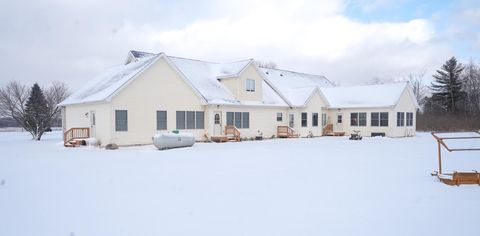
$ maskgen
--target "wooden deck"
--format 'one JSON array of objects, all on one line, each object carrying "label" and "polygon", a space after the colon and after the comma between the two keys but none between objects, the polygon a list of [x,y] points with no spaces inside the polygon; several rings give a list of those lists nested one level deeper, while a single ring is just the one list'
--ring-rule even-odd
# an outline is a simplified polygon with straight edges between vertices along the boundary
[{"label": "wooden deck", "polygon": [[227,136],[225,135],[222,135],[218,136],[211,136],[210,139],[211,141],[219,143],[226,142],[230,141],[229,140]]},{"label": "wooden deck", "polygon": [[323,127],[323,133],[322,131],[323,136],[344,136],[345,134],[345,132],[341,131],[333,131],[333,124],[328,124]]},{"label": "wooden deck", "polygon": [[89,138],[90,136],[90,129],[88,128],[83,127],[81,128],[72,128],[68,130],[64,133],[64,146],[67,147],[77,147],[81,145],[85,145],[85,139]]},{"label": "wooden deck", "polygon": [[237,127],[236,127],[232,125],[229,125],[225,126],[225,135],[221,135],[213,136],[210,137],[210,140],[214,142],[222,142],[237,141],[235,142],[241,141],[240,132]]},{"label": "wooden deck", "polygon": [[294,132],[296,131],[292,128],[288,126],[277,126],[277,137],[280,138],[298,138],[299,136],[300,135]]}]

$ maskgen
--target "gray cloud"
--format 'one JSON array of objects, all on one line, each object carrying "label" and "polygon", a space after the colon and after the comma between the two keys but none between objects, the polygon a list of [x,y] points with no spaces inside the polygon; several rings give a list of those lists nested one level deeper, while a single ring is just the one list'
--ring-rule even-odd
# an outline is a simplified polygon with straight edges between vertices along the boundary
[{"label": "gray cloud", "polygon": [[[304,47],[318,43],[309,39],[321,39],[317,31],[325,30],[324,34],[352,36],[346,32],[328,32],[333,31],[355,31],[361,29],[359,34],[384,33],[383,27],[397,30],[398,26],[371,25],[345,21],[346,28],[334,26],[325,28],[321,24],[323,19],[343,18],[344,1],[327,1],[316,4],[306,1],[287,2],[265,1],[200,1],[157,1],[151,0],[133,1],[115,0],[99,1],[11,1],[3,3],[0,9],[0,53],[0,86],[13,79],[28,83],[39,82],[44,84],[54,80],[65,81],[73,87],[78,86],[105,68],[123,62],[128,50],[135,49],[155,52],[164,51],[170,54],[209,60],[225,61],[250,58],[277,62],[282,68],[326,75],[331,79],[346,84],[361,83],[373,77],[400,77],[406,74],[435,67],[442,63],[446,56],[453,53],[452,44],[438,32],[424,39],[410,38],[400,42],[375,36],[354,35],[358,40],[346,41],[346,46],[341,45],[345,39],[332,37],[317,42],[325,46],[309,49]],[[181,39],[172,43],[166,40],[172,35]],[[412,26],[412,29],[424,30],[429,28]],[[310,31],[302,26],[318,27]],[[412,32],[422,38],[424,33]],[[198,31],[190,30],[198,25]],[[461,32],[470,32],[468,27]],[[408,32],[399,35],[407,37]],[[214,32],[219,29],[227,32]],[[237,30],[245,34],[236,34]]]}]

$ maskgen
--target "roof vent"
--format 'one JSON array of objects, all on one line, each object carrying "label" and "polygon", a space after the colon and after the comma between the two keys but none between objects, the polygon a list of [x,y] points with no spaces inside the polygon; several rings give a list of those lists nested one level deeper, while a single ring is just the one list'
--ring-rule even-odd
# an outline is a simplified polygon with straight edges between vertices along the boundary
[{"label": "roof vent", "polygon": [[268,70],[267,72],[264,73],[269,74]]},{"label": "roof vent", "polygon": [[283,77],[283,74],[280,74],[281,77]]}]

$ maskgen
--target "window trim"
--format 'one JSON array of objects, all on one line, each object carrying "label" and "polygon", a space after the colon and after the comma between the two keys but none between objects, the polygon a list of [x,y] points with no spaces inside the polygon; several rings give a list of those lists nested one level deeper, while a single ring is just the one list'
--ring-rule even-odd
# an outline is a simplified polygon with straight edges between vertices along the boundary
[{"label": "window trim", "polygon": [[318,113],[312,113],[312,127],[318,127],[319,124],[318,119],[319,118]]},{"label": "window trim", "polygon": [[306,112],[302,112],[301,115],[301,127],[308,127],[308,113]]},{"label": "window trim", "polygon": [[[227,125],[234,125],[236,128],[241,129],[249,129],[250,127],[250,116],[249,112],[226,112],[227,116]],[[237,113],[238,115],[238,119],[239,119],[238,123],[240,124],[240,127],[237,126]],[[229,115],[233,116],[230,118],[232,118],[231,122],[229,122]],[[244,125],[245,119],[249,119],[248,120],[246,124],[248,125]]]},{"label": "window trim", "polygon": [[322,122],[321,120],[322,126],[323,127],[325,127],[326,126],[328,122],[328,118],[327,113],[322,113],[322,118],[321,116]]},{"label": "window trim", "polygon": [[397,112],[397,127],[405,127],[405,112]]},{"label": "window trim", "polygon": [[250,92],[255,92],[256,88],[256,84],[254,79],[247,79],[245,80],[246,82],[246,87],[245,91]]},{"label": "window trim", "polygon": [[276,121],[278,122],[282,122],[283,120],[283,113],[281,112],[277,112],[276,115]]},{"label": "window trim", "polygon": [[[414,117],[413,112],[406,112],[406,122],[405,122],[407,127],[413,127],[413,123]],[[410,115],[411,117],[408,116]]]},{"label": "window trim", "polygon": [[[157,110],[156,113],[156,130],[167,130],[168,124],[168,120],[167,111],[165,110]],[[165,127],[163,128],[159,128],[159,114],[161,113],[164,112],[165,116]]]},{"label": "window trim", "polygon": [[[351,112],[350,115],[350,126],[355,127],[367,127],[368,120],[367,113],[368,112]],[[365,117],[365,123],[362,125],[360,121],[361,121],[360,117],[361,113],[363,115],[364,113]],[[355,116],[356,114],[356,124],[353,124],[352,119],[354,114]]]},{"label": "window trim", "polygon": [[[115,110],[115,131],[118,132],[128,132],[128,110]],[[125,120],[119,120],[117,119],[118,115],[119,114],[116,114],[121,112],[125,112],[126,118]],[[119,121],[125,121],[125,129],[119,129],[119,126],[122,124],[116,123]]]},{"label": "window trim", "polygon": [[[182,110],[184,111],[176,111],[176,129],[179,130],[187,130],[204,129],[205,125],[204,126],[205,120],[204,111],[190,111]],[[193,112],[193,128],[190,127],[192,126],[188,126],[188,116],[189,112],[191,115],[192,113]],[[178,116],[180,114],[183,113],[184,120],[183,124],[183,128],[179,127],[179,123]],[[202,114],[203,124],[202,128],[197,125],[198,120],[197,117],[199,115]]]},{"label": "window trim", "polygon": [[[373,127],[388,127],[389,120],[389,113],[387,112],[371,112],[371,116],[370,119],[371,123],[370,126]],[[377,116],[377,119],[374,119],[374,114],[378,115]],[[386,124],[383,124],[382,121],[386,121]],[[376,125],[375,123],[374,125],[374,121],[377,121]]]}]

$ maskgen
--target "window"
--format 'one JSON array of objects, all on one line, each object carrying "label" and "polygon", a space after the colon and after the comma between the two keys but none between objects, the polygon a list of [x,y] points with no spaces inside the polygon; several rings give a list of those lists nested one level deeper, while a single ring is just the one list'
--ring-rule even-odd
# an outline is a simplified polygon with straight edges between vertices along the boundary
[{"label": "window", "polygon": [[204,112],[200,111],[177,111],[176,114],[176,128],[179,129],[203,129],[204,127]]},{"label": "window", "polygon": [[362,113],[351,113],[351,126],[366,126],[367,120],[366,114],[368,113],[360,112]]},{"label": "window", "polygon": [[128,131],[128,117],[127,110],[115,110],[115,130],[118,131]]},{"label": "window", "polygon": [[325,126],[327,123],[327,114],[326,113],[322,113],[322,126]]},{"label": "window", "polygon": [[289,127],[293,128],[294,126],[294,116],[295,118],[294,114],[290,113],[289,116]]},{"label": "window", "polygon": [[399,127],[404,126],[404,112],[397,112],[397,126]]},{"label": "window", "polygon": [[371,126],[379,126],[380,122],[379,113],[377,112],[372,112],[371,115]]},{"label": "window", "polygon": [[214,124],[220,124],[220,114],[215,114],[214,119]]},{"label": "window", "polygon": [[195,129],[195,112],[193,111],[187,111],[186,114],[186,129]]},{"label": "window", "polygon": [[227,125],[235,125],[235,127],[240,128],[249,128],[249,112],[227,112]]},{"label": "window", "polygon": [[307,113],[303,112],[302,114],[301,112],[301,126],[303,127],[307,127]]},{"label": "window", "polygon": [[312,113],[312,125],[313,127],[317,127],[318,125],[318,120],[319,116],[318,118],[318,113]]},{"label": "window", "polygon": [[235,119],[234,121],[234,125],[238,128],[242,127],[241,116],[242,116],[242,112],[235,112],[234,115]]},{"label": "window", "polygon": [[358,126],[358,113],[351,113],[351,124],[349,125],[354,126]]},{"label": "window", "polygon": [[340,124],[343,122],[342,119],[342,117],[343,119],[342,114],[338,114],[337,117],[337,123]]},{"label": "window", "polygon": [[366,126],[367,122],[367,113],[359,113],[359,126]]},{"label": "window", "polygon": [[185,111],[176,111],[176,129],[185,129],[186,127],[185,122],[186,118],[186,114]]},{"label": "window", "polygon": [[380,126],[385,127],[389,126],[388,125],[388,118],[389,120],[388,115],[390,113],[386,112],[381,112],[380,115]]},{"label": "window", "polygon": [[157,130],[166,130],[167,128],[167,112],[165,111],[158,111],[156,112],[157,120]]},{"label": "window", "polygon": [[232,112],[227,112],[227,125],[233,125],[234,123],[234,113]]},{"label": "window", "polygon": [[406,115],[406,126],[413,126],[413,112],[407,112]]},{"label": "window", "polygon": [[246,91],[251,92],[255,92],[255,80],[250,79],[246,79]]},{"label": "window", "polygon": [[204,112],[202,111],[197,111],[195,112],[196,116],[195,114],[196,120],[195,118],[196,122],[195,128],[198,129],[204,129]]},{"label": "window", "polygon": [[384,127],[388,126],[388,112],[372,112],[371,115],[371,126],[380,126]]},{"label": "window", "polygon": [[279,121],[283,121],[283,113],[277,113],[276,116],[276,120]]},{"label": "window", "polygon": [[249,128],[249,113],[247,112],[243,112],[242,115],[242,124],[241,128]]}]

